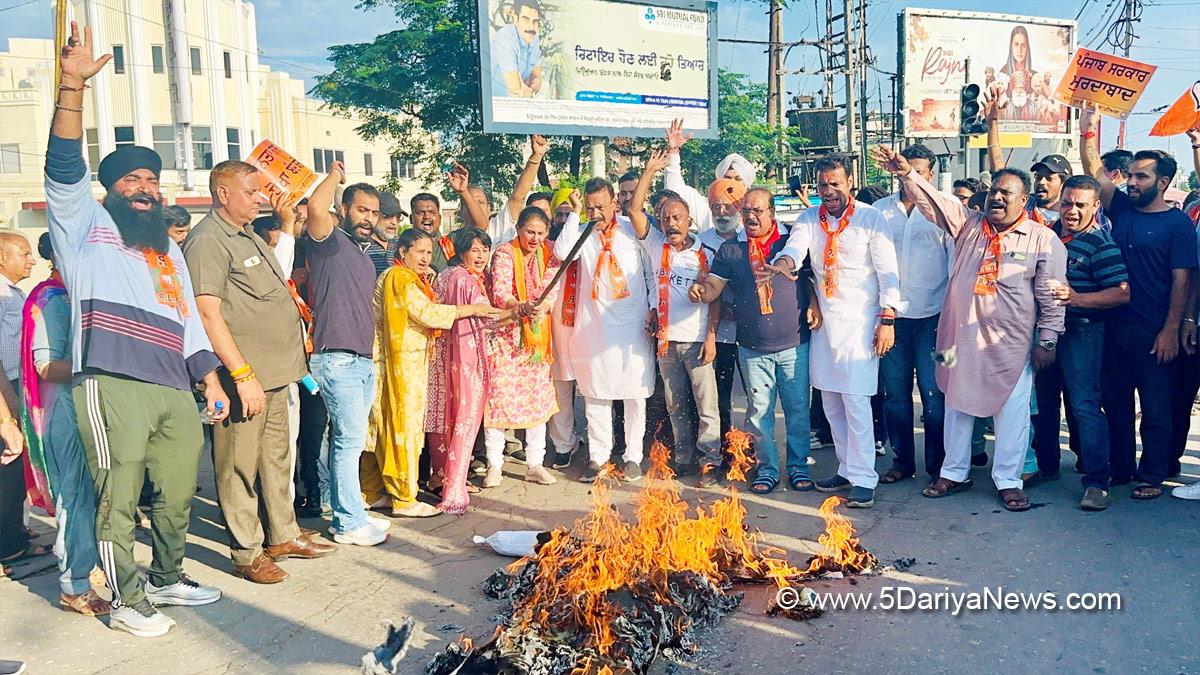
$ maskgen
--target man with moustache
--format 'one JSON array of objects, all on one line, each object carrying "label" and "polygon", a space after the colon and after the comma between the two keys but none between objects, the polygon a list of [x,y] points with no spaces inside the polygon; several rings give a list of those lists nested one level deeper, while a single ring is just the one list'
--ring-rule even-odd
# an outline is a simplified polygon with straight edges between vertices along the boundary
[{"label": "man with moustache", "polygon": [[379,196],[380,205],[379,210],[379,217],[372,229],[371,240],[367,247],[366,252],[371,259],[376,271],[376,276],[380,275],[390,267],[395,254],[393,243],[398,233],[399,220],[404,214],[399,202],[393,193],[381,192]]},{"label": "man with moustache", "polygon": [[453,246],[448,236],[441,235],[440,230],[442,219],[440,200],[437,196],[431,193],[419,193],[410,198],[410,217],[413,227],[429,234],[434,240],[434,248],[430,266],[435,271],[440,273],[448,265],[448,260],[454,256]]},{"label": "man with moustache", "polygon": [[1038,464],[1041,475],[1047,478],[1058,477],[1060,462],[1060,396],[1073,413],[1079,451],[1085,491],[1080,504],[1082,510],[1097,511],[1107,508],[1110,475],[1108,426],[1102,407],[1101,380],[1106,310],[1126,304],[1130,296],[1127,271],[1121,254],[1108,231],[1101,227],[1097,219],[1100,203],[1100,185],[1093,177],[1080,175],[1069,178],[1063,185],[1061,219],[1053,225],[1067,252],[1067,284],[1056,288],[1058,301],[1066,306],[1065,330],[1057,344],[1058,359],[1035,375],[1035,388],[1039,410],[1033,419]]},{"label": "man with moustache", "polygon": [[953,355],[952,366],[945,364],[937,369],[937,381],[946,398],[945,444],[947,453],[938,478],[923,491],[924,497],[939,498],[970,488],[971,438],[976,417],[995,417],[995,447],[992,476],[1004,508],[1015,512],[1031,508],[1021,478],[1030,432],[1030,401],[1034,372],[1054,362],[1058,337],[1064,330],[1065,308],[1058,303],[1055,288],[1065,283],[1066,251],[1052,229],[1031,221],[1026,210],[1030,187],[1027,173],[1007,168],[996,173],[983,213],[970,210],[955,197],[941,193],[911,167],[906,157],[883,145],[871,153],[881,167],[900,178],[905,192],[924,216],[945,230],[956,242],[946,298],[938,324],[937,349],[940,354]]},{"label": "man with moustache", "polygon": [[386,542],[389,521],[367,515],[360,491],[359,462],[367,441],[368,421],[375,397],[375,369],[373,361],[375,322],[373,299],[376,278],[374,266],[366,252],[379,212],[379,192],[368,184],[349,185],[343,192],[336,217],[330,211],[337,185],[345,179],[343,162],[334,162],[329,174],[310,195],[308,229],[310,240],[307,253],[310,267],[308,302],[315,316],[310,370],[320,386],[333,431],[329,449],[330,496],[333,513],[331,531],[336,542],[371,547]]},{"label": "man with moustache", "polygon": [[289,386],[308,373],[299,314],[287,287],[285,275],[268,244],[250,227],[263,201],[257,168],[239,160],[226,160],[212,168],[209,179],[213,209],[196,226],[183,246],[195,291],[197,307],[215,353],[225,366],[219,373],[231,397],[230,418],[213,429],[213,461],[218,499],[229,537],[234,573],[254,583],[269,584],[284,581],[289,575],[273,561],[290,557],[315,558],[332,553],[335,546],[302,536],[291,503],[292,475],[288,413]]},{"label": "man with moustache", "polygon": [[[217,362],[196,308],[187,266],[180,248],[167,236],[158,177],[162,161],[150,148],[124,146],[103,159],[97,173],[107,192],[102,208],[92,197],[89,172],[82,155],[84,86],[112,57],[93,58],[90,28],[82,38],[75,22],[60,58],[61,78],[46,159],[47,216],[56,258],[70,297],[73,331],[74,398],[88,462],[97,490],[97,548],[114,597],[109,626],[143,638],[164,635],[175,623],[153,605],[202,605],[220,600],[221,592],[192,580],[181,568],[203,437],[191,390],[193,384],[202,380],[208,411],[217,422],[226,416],[230,405],[216,374]],[[146,470],[156,489],[151,517],[153,524],[153,556],[144,588],[133,553],[135,508]]]},{"label": "man with moustache", "polygon": [[[1125,192],[1119,191],[1104,170],[1098,151],[1098,114],[1086,107],[1080,116],[1081,152],[1084,172],[1099,181],[1101,202],[1112,223],[1112,238],[1120,249],[1129,275],[1130,302],[1110,312],[1105,332],[1104,363],[1111,365],[1102,374],[1103,398],[1110,438],[1112,486],[1137,481],[1131,496],[1135,499],[1153,499],[1162,495],[1161,482],[1169,475],[1171,428],[1171,380],[1181,345],[1192,345],[1196,334],[1195,307],[1188,305],[1197,266],[1196,232],[1186,214],[1164,202],[1164,193],[1177,173],[1176,159],[1161,150],[1144,150],[1134,154]],[[1135,390],[1140,406],[1141,459],[1135,466]]]},{"label": "man with moustache", "polygon": [[498,30],[491,38],[492,95],[529,98],[538,93],[542,85],[542,75],[540,41],[540,31],[543,19],[543,11],[539,0],[516,0],[513,6],[514,22]]}]

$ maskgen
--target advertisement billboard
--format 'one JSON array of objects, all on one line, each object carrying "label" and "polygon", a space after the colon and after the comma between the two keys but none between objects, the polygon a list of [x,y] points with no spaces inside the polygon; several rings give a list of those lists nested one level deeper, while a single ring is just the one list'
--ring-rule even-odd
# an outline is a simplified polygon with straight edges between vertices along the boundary
[{"label": "advertisement billboard", "polygon": [[716,2],[701,0],[656,0],[650,4],[622,0],[478,0],[483,126],[486,132],[607,136],[658,137],[674,118],[683,118],[684,128],[699,139],[717,136]]},{"label": "advertisement billboard", "polygon": [[1000,117],[1000,131],[1030,133],[1039,138],[1063,138],[1071,133],[1069,109],[1054,98],[1054,89],[1066,71],[1075,48],[1076,28],[1074,21],[998,14],[908,8],[899,14],[899,63],[902,70],[901,107],[906,137],[959,136],[960,92],[968,80],[985,90],[996,81],[1006,88],[1008,104]]}]

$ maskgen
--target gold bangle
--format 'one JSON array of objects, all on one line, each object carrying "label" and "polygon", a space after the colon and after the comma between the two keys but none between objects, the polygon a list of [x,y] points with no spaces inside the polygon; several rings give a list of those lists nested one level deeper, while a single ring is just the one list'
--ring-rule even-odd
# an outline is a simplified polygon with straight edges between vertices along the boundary
[{"label": "gold bangle", "polygon": [[250,373],[234,379],[235,384],[239,384],[248,382],[256,379],[256,375],[252,372]]},{"label": "gold bangle", "polygon": [[230,371],[230,376],[235,379],[243,376],[253,371],[248,361],[241,366],[237,368]]},{"label": "gold bangle", "polygon": [[12,423],[20,427],[18,420],[12,417],[6,417],[4,418],[0,418],[0,425],[3,425],[5,423]]}]

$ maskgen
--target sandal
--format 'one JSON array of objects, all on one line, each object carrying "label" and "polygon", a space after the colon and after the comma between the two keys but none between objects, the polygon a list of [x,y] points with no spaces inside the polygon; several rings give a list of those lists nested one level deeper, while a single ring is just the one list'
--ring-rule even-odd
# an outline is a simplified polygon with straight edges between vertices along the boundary
[{"label": "sandal", "polygon": [[26,559],[44,556],[49,554],[53,551],[50,548],[31,542],[25,550],[8,557],[0,559],[0,564],[5,564],[12,563]]},{"label": "sandal", "polygon": [[750,488],[751,492],[762,495],[768,494],[774,490],[778,484],[778,478],[767,476],[756,477]]},{"label": "sandal", "polygon": [[906,472],[896,468],[893,468],[889,470],[879,478],[879,483],[884,484],[892,484],[904,480],[914,478],[914,474]]},{"label": "sandal", "polygon": [[1028,498],[1021,489],[1016,488],[1003,489],[998,491],[998,495],[1002,499],[1004,508],[1009,511],[1014,512],[1026,511],[1030,509],[1031,505]]},{"label": "sandal", "polygon": [[112,609],[110,603],[97,595],[95,591],[90,589],[86,592],[78,595],[60,594],[59,604],[66,610],[73,611],[85,616],[101,616],[108,615]]},{"label": "sandal", "polygon": [[789,475],[789,483],[793,491],[804,492],[815,490],[815,483],[811,477],[801,472],[796,472]]},{"label": "sandal", "polygon": [[939,477],[922,491],[922,495],[929,498],[942,498],[968,489],[973,485],[973,481],[969,478],[963,482],[958,482]]},{"label": "sandal", "polygon": [[1163,493],[1161,487],[1146,483],[1141,483],[1134,488],[1131,494],[1131,499],[1142,500],[1149,500],[1159,498]]}]

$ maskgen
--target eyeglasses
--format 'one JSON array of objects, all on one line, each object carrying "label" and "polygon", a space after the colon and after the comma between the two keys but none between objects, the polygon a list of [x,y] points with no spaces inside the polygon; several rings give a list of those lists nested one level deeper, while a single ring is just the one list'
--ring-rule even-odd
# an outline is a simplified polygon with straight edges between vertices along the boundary
[{"label": "eyeglasses", "polygon": [[769,212],[771,209],[761,208],[751,209],[749,208],[745,208],[741,211],[743,215],[751,215],[757,217],[761,216]]}]

